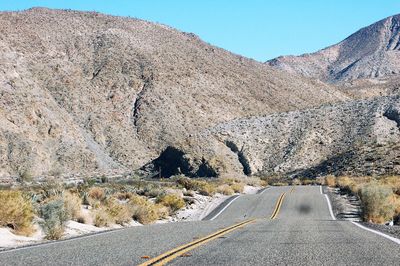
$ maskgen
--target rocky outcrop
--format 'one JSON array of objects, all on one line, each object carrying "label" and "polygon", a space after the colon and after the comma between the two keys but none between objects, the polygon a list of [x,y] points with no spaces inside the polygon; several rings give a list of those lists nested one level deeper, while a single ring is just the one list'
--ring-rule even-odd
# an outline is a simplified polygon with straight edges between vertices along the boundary
[{"label": "rocky outcrop", "polygon": [[[225,123],[220,124],[201,133],[187,141],[186,149],[187,156],[192,158],[191,162],[196,162],[195,158],[202,158],[210,162],[214,162],[219,159],[219,164],[209,164],[217,166],[213,169],[220,174],[239,173],[250,172],[254,174],[312,177],[329,174],[349,174],[353,175],[388,174],[400,174],[400,152],[398,145],[400,138],[400,131],[397,123],[400,97],[382,97],[371,100],[363,100],[339,104],[325,105],[321,107],[300,111],[295,111],[280,113],[264,116],[238,119]],[[245,165],[238,156],[239,147],[246,161]],[[190,167],[194,169],[198,166],[194,163]]]}]

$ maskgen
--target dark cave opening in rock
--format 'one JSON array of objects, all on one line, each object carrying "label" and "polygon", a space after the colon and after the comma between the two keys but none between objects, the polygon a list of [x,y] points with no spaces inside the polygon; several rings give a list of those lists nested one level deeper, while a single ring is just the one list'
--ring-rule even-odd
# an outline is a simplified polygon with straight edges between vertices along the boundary
[{"label": "dark cave opening in rock", "polygon": [[204,158],[202,158],[202,163],[199,167],[196,173],[196,176],[199,177],[215,177],[217,176],[217,172],[212,168]]},{"label": "dark cave opening in rock", "polygon": [[398,111],[398,110],[391,108],[387,110],[386,110],[384,114],[382,115],[392,121],[396,122],[397,127],[400,129],[400,115]]},{"label": "dark cave opening in rock", "polygon": [[158,158],[154,160],[154,166],[156,171],[160,171],[161,177],[168,178],[172,176],[181,174],[190,175],[191,168],[187,159],[184,157],[185,153],[179,149],[169,146],[162,152]]},{"label": "dark cave opening in rock", "polygon": [[233,142],[228,140],[229,141],[225,141],[225,145],[233,152],[237,154],[238,158],[239,161],[243,168],[243,173],[248,176],[249,176],[252,174],[250,165],[248,160],[244,153],[244,146],[239,150],[238,146]]}]

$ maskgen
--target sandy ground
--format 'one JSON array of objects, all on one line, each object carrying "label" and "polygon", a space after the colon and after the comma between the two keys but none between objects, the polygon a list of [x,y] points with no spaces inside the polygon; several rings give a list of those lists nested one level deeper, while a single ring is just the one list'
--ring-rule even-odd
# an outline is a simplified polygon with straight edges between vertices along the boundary
[{"label": "sandy ground", "polygon": [[[213,210],[230,196],[226,196],[218,193],[212,197],[195,194],[192,199],[193,203],[188,205],[179,211],[173,216],[166,219],[157,221],[156,223],[163,223],[185,221],[196,221],[200,220],[209,214]],[[45,235],[38,225],[36,225],[36,231],[34,235],[30,237],[21,236],[14,234],[9,228],[0,228],[0,250],[38,243],[48,241],[44,239]],[[119,225],[115,225],[108,227],[97,227],[93,225],[89,210],[83,207],[82,208],[82,213],[86,216],[87,224],[79,223],[75,221],[69,221],[66,223],[66,227],[63,239],[74,237],[82,235],[104,231],[123,227]],[[261,188],[259,187],[245,186],[243,194],[255,194]],[[141,226],[141,224],[132,220],[130,224],[129,224],[124,227]]]}]

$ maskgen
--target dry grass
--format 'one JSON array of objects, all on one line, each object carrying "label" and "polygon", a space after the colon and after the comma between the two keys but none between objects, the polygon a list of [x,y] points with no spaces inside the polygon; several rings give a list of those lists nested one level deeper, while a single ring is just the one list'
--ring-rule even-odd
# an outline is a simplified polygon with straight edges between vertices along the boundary
[{"label": "dry grass", "polygon": [[93,224],[98,227],[103,227],[110,226],[112,222],[112,220],[110,216],[107,211],[102,208],[97,210],[93,213]]},{"label": "dry grass", "polygon": [[105,199],[105,192],[103,188],[97,187],[93,187],[89,189],[88,193],[91,198],[96,200],[101,201]]},{"label": "dry grass", "polygon": [[336,185],[336,177],[331,175],[329,175],[325,177],[325,184],[330,187],[335,187]]},{"label": "dry grass", "polygon": [[129,203],[129,207],[131,211],[133,219],[143,224],[148,224],[158,220],[163,212],[162,208],[160,208],[160,205],[154,203],[149,201],[144,197],[139,196],[135,196],[130,199]]},{"label": "dry grass", "polygon": [[34,210],[31,201],[23,196],[21,191],[5,190],[0,192],[0,226],[7,226],[12,228],[16,233],[24,235],[29,235],[33,233],[32,223],[34,216]]},{"label": "dry grass", "polygon": [[231,185],[230,186],[235,193],[243,193],[244,189],[244,184],[242,183],[235,183]]},{"label": "dry grass", "polygon": [[380,180],[382,184],[386,184],[386,185],[390,186],[395,194],[400,195],[400,177],[398,176],[389,176]]},{"label": "dry grass", "polygon": [[70,215],[71,219],[77,221],[82,219],[82,215],[81,210],[82,199],[76,193],[66,192],[64,194],[64,207],[66,211]]},{"label": "dry grass", "polygon": [[393,194],[392,190],[389,186],[381,185],[375,183],[371,183],[363,186],[360,190],[360,197],[362,201],[363,207],[363,213],[365,221],[370,221],[376,223],[384,223],[384,222],[392,219],[395,213],[395,207],[393,203]]},{"label": "dry grass", "polygon": [[229,185],[225,184],[221,185],[217,187],[217,192],[222,194],[225,195],[231,195],[235,193],[235,192]]},{"label": "dry grass", "polygon": [[164,195],[157,198],[157,203],[158,203],[169,208],[171,214],[175,212],[184,207],[185,207],[185,201],[179,196],[175,194],[167,194],[169,195]]},{"label": "dry grass", "polygon": [[130,209],[127,204],[120,203],[117,198],[109,198],[105,203],[105,209],[109,216],[112,221],[117,224],[123,225],[129,223],[132,219],[132,213]]},{"label": "dry grass", "polygon": [[336,182],[336,186],[337,186],[343,190],[348,192],[350,193],[354,193],[356,190],[356,184],[354,181],[354,180],[347,176],[339,176],[341,177],[337,177]]}]

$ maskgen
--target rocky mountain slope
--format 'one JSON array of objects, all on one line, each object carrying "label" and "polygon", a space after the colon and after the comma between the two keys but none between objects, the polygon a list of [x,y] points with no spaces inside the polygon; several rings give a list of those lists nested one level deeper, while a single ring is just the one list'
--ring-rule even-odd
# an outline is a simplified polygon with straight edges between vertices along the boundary
[{"label": "rocky mountain slope", "polygon": [[302,56],[284,56],[268,61],[267,64],[290,73],[294,73],[332,83],[349,83],[356,80],[371,80],[375,83],[380,82],[393,77],[398,77],[400,72],[400,15],[395,15],[382,20],[360,30],[350,36],[338,44],[329,47],[315,53],[300,55]]},{"label": "rocky mountain slope", "polygon": [[186,174],[194,174],[213,175],[214,172],[221,175],[239,173],[245,174],[286,175],[304,177],[315,177],[320,175],[333,174],[367,175],[376,174],[400,174],[400,150],[398,144],[400,140],[400,96],[395,96],[378,98],[370,100],[360,100],[337,104],[330,104],[312,109],[279,113],[263,116],[237,119],[217,125],[194,136],[178,147],[168,149],[154,164],[167,169],[169,173],[176,174],[178,169]]},{"label": "rocky mountain slope", "polygon": [[278,71],[266,65],[228,52],[203,42],[196,35],[181,32],[166,26],[135,19],[109,16],[96,13],[36,8],[21,12],[0,12],[0,176],[29,176],[122,171],[130,171],[157,157],[169,145],[174,145],[199,131],[236,118],[264,115],[269,113],[303,109],[349,99],[344,94],[334,88],[319,82]]}]

